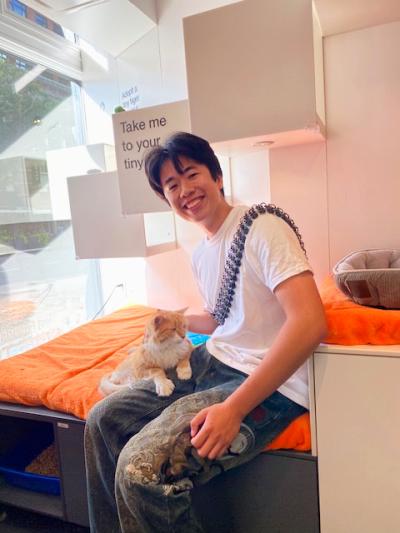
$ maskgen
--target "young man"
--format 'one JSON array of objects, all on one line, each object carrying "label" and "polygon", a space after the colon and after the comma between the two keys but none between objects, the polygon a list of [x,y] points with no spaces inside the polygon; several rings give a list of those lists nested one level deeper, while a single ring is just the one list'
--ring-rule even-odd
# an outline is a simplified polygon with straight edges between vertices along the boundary
[{"label": "young man", "polygon": [[[91,529],[94,533],[132,532],[200,532],[201,528],[191,507],[190,490],[194,484],[203,483],[222,470],[244,463],[256,455],[295,418],[307,410],[308,404],[306,359],[326,333],[324,311],[302,245],[300,234],[289,217],[280,210],[264,204],[249,211],[245,206],[231,207],[224,198],[221,167],[207,141],[187,133],[177,133],[146,155],[146,172],[151,186],[179,216],[198,225],[206,234],[193,256],[194,273],[205,302],[205,312],[188,316],[190,330],[212,334],[206,344],[194,350],[191,360],[192,380],[180,381],[171,373],[176,388],[170,397],[157,397],[152,382],[141,382],[130,390],[113,394],[95,406],[87,420],[85,444]],[[167,465],[159,465],[157,459],[161,445],[174,452],[181,439],[190,430],[191,451],[181,476],[171,476]],[[131,475],[136,467],[144,463],[150,475]]]}]

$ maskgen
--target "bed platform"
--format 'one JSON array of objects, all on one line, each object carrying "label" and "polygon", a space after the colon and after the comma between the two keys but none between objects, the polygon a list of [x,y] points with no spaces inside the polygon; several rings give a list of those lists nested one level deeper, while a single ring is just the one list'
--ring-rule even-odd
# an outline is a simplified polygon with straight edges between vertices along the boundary
[{"label": "bed platform", "polygon": [[[265,452],[249,463],[215,478],[205,486],[196,488],[193,496],[195,508],[206,531],[224,533],[261,533],[267,531],[285,533],[319,533],[317,470],[316,458],[307,453],[284,451]],[[60,469],[60,494],[54,494],[30,490],[7,481],[7,474],[0,472],[0,502],[55,517],[84,526],[88,526],[87,502],[83,446],[84,420],[42,407],[31,407],[0,402],[1,452],[16,441],[23,442],[30,447],[32,435],[40,439],[40,434],[51,432],[53,436]]]}]

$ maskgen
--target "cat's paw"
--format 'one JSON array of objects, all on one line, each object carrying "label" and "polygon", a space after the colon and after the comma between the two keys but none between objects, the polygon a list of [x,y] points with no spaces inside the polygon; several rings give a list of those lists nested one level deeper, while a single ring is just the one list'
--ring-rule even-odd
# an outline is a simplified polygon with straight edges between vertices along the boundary
[{"label": "cat's paw", "polygon": [[192,371],[190,365],[183,367],[177,367],[177,375],[179,379],[183,380],[187,380],[191,378],[192,376]]},{"label": "cat's paw", "polygon": [[174,383],[170,380],[166,379],[161,382],[157,382],[156,385],[156,391],[159,396],[170,396],[172,393],[175,387]]}]

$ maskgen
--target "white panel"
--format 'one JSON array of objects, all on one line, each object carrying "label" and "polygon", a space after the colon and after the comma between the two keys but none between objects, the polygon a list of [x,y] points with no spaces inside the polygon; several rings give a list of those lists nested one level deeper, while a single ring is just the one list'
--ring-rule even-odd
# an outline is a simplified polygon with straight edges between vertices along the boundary
[{"label": "white panel", "polygon": [[400,126],[400,22],[325,38],[325,73],[327,90],[326,94],[328,133],[328,182],[331,252],[331,267],[344,256],[354,250],[391,247],[400,249],[400,212],[399,208],[400,188],[400,152],[399,148]]},{"label": "white panel", "polygon": [[315,122],[316,114],[312,17],[311,0],[253,0],[230,5],[184,19],[184,31],[190,111],[193,131],[214,143],[306,128],[309,124]]},{"label": "white panel", "polygon": [[46,154],[52,210],[54,219],[69,219],[71,215],[68,199],[67,184],[67,177],[85,174],[92,171],[101,172],[99,171],[115,170],[115,161],[110,155],[110,150],[114,148],[103,144],[95,144],[93,145],[82,145],[63,149],[48,151]]},{"label": "white panel", "polygon": [[187,91],[185,57],[182,18],[188,16],[225,5],[239,1],[237,0],[157,0],[158,23],[157,30],[159,37],[159,50],[160,62],[162,70],[162,83],[159,88],[160,96],[159,103],[183,99],[187,98]]},{"label": "white panel", "polygon": [[165,211],[169,209],[168,205],[156,195],[149,185],[144,170],[144,154],[151,148],[163,143],[166,137],[176,131],[190,131],[190,125],[187,100],[119,113],[113,115],[114,132],[121,199],[122,211],[125,214]]},{"label": "white panel", "polygon": [[146,256],[146,246],[144,234],[144,224],[142,215],[122,216],[118,186],[118,177],[116,172],[105,173],[71,177],[67,179],[75,246],[76,257],[80,259],[89,258],[123,257]]},{"label": "white panel", "polygon": [[319,118],[324,125],[326,121],[325,112],[324,76],[323,61],[323,47],[322,32],[319,19],[315,9],[315,6],[313,2],[312,17],[313,15],[313,35],[314,57],[315,86],[316,94],[316,111]]},{"label": "white panel", "polygon": [[165,212],[163,213],[156,213],[144,214],[145,237],[147,246],[156,246],[161,244],[175,242],[176,238],[174,215],[172,212]]},{"label": "white panel", "polygon": [[400,391],[398,385],[398,378],[400,371],[400,358],[337,354],[317,354],[315,358],[315,381],[319,483],[320,501],[321,533],[398,533],[400,529],[400,468],[399,455],[400,427],[398,423],[400,412]]}]

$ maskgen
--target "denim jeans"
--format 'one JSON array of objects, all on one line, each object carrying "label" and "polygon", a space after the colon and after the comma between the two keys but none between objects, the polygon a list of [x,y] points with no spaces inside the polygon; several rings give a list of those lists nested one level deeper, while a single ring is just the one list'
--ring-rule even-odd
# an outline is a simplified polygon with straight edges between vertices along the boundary
[{"label": "denim jeans", "polygon": [[148,380],[138,381],[133,387],[114,393],[95,405],[88,417],[85,433],[85,449],[90,522],[92,533],[194,533],[203,531],[191,507],[191,490],[195,485],[204,483],[219,473],[248,461],[263,450],[291,421],[307,410],[276,391],[244,419],[240,433],[229,450],[223,457],[213,461],[200,458],[190,446],[189,428],[191,419],[203,408],[225,400],[246,379],[246,375],[219,362],[202,345],[194,350],[191,358],[192,378],[184,381],[177,379],[175,371],[168,372],[176,387],[170,397],[160,397],[155,392],[154,382]]}]

